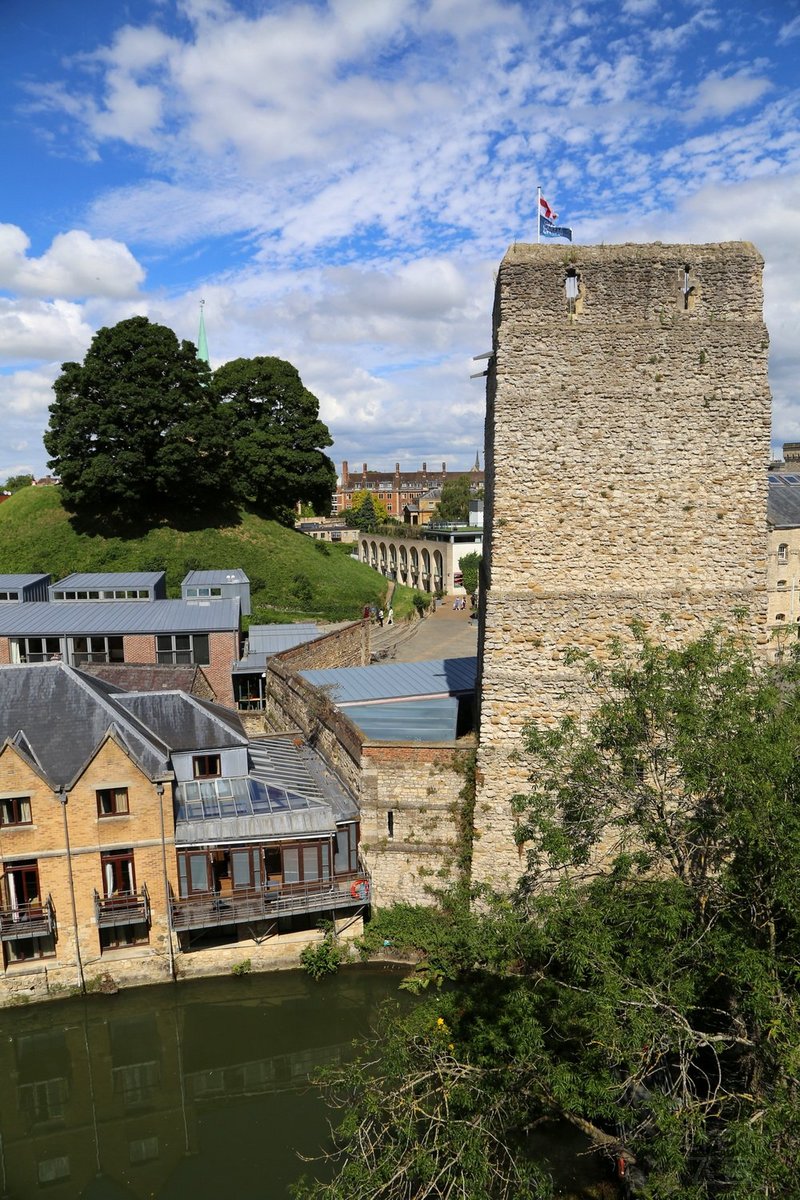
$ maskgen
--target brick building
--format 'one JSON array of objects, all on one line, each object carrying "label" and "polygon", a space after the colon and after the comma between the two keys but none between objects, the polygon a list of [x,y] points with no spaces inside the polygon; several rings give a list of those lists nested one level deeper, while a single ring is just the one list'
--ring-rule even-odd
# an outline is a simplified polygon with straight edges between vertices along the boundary
[{"label": "brick building", "polygon": [[351,507],[354,494],[366,490],[385,504],[389,516],[399,520],[403,520],[404,508],[414,506],[420,497],[434,489],[440,489],[444,483],[468,475],[475,488],[484,483],[484,472],[480,469],[478,455],[475,464],[470,471],[448,471],[445,461],[441,465],[441,470],[433,469],[429,471],[427,463],[423,463],[421,470],[401,471],[399,462],[395,464],[394,472],[368,469],[368,464],[364,463],[361,472],[350,471],[348,462],[343,460],[341,474],[333,499],[332,515],[339,515]]}]

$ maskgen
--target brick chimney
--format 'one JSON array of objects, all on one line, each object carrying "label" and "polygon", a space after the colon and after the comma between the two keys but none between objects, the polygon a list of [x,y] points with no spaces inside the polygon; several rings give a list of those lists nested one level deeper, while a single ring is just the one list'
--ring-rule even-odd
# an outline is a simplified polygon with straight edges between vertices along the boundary
[{"label": "brick chimney", "polygon": [[446,476],[447,470],[446,462],[442,462],[442,473],[445,477]]},{"label": "brick chimney", "polygon": [[349,486],[349,469],[347,461],[343,461],[341,474],[342,482],[342,488],[345,489]]}]

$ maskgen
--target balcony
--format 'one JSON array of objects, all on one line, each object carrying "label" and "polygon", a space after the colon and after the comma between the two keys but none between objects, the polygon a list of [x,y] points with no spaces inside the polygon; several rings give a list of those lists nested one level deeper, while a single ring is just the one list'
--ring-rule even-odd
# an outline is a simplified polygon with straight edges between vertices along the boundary
[{"label": "balcony", "polygon": [[135,924],[150,924],[150,902],[147,888],[144,884],[140,892],[120,894],[105,898],[100,896],[96,889],[94,892],[95,917],[98,927],[103,928]]},{"label": "balcony", "polygon": [[36,937],[46,937],[54,934],[56,930],[56,917],[51,895],[43,902],[28,902],[0,909],[0,939],[8,941]]},{"label": "balcony", "polygon": [[294,884],[282,884],[265,888],[237,888],[224,893],[194,893],[189,897],[171,897],[171,923],[174,931],[183,931],[236,924],[276,920],[281,917],[312,912],[321,912],[344,908],[353,909],[368,906],[371,893],[371,880],[367,874],[362,872],[339,875],[333,880]]}]

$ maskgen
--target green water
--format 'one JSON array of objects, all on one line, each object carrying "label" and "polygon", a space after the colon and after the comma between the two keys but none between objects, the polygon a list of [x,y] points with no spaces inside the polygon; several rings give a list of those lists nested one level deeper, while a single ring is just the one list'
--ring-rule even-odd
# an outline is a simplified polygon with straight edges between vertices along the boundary
[{"label": "green water", "polygon": [[[397,988],[401,976],[393,971],[370,967],[349,970],[319,984],[296,972],[197,981],[73,999],[0,1011],[0,1197],[4,1200],[44,1197],[67,1200],[286,1200],[289,1182],[319,1169],[302,1163],[299,1154],[314,1155],[326,1141],[330,1112],[309,1080],[320,1068],[354,1054],[353,1042],[389,1018],[381,1007],[384,1000],[410,1002]],[[565,1195],[585,1195],[586,1166],[576,1168],[583,1158],[571,1130],[543,1134],[540,1149],[560,1175]]]},{"label": "green water", "polygon": [[353,1054],[352,1042],[371,1028],[383,1000],[396,997],[400,976],[390,971],[367,968],[344,972],[319,984],[296,972],[207,980],[55,1002],[0,1012],[0,1196],[19,1200],[31,1197],[163,1200],[270,1200],[287,1196],[287,1185],[306,1170],[297,1153],[314,1154],[326,1138],[328,1112],[309,1079],[322,1066]]}]

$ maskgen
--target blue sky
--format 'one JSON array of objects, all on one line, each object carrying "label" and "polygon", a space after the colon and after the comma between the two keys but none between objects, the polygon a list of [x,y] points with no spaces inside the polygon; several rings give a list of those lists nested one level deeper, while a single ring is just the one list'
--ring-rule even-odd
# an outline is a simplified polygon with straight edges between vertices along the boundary
[{"label": "blue sky", "polygon": [[578,0],[554,6],[504,0],[108,0],[3,0],[0,10],[0,118],[4,163],[0,225],[0,476],[47,469],[41,438],[60,362],[82,358],[96,329],[140,312],[196,341],[199,299],[204,298],[212,366],[242,355],[275,354],[292,360],[321,403],[337,463],[416,466],[424,460],[469,468],[483,439],[484,382],[470,379],[471,356],[490,348],[493,275],[509,242],[533,240],[536,184],[581,242],[754,240],[764,255],[775,443],[800,436],[800,0],[668,0]]}]

